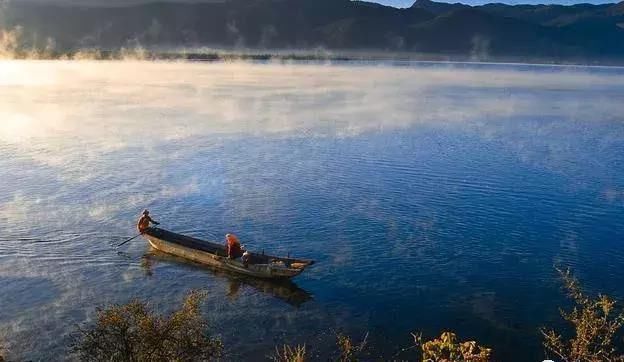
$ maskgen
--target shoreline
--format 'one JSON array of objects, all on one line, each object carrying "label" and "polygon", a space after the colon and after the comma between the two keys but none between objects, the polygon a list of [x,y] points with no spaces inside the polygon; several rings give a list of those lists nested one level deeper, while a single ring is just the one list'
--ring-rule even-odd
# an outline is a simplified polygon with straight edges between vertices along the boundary
[{"label": "shoreline", "polygon": [[0,60],[92,60],[105,61],[128,60],[163,61],[218,62],[243,61],[258,62],[293,62],[380,63],[387,62],[397,65],[404,63],[438,63],[459,64],[557,66],[567,66],[617,68],[624,68],[624,59],[603,60],[599,59],[565,59],[543,58],[505,57],[490,57],[478,58],[462,55],[452,55],[409,53],[339,51],[335,52],[306,50],[288,51],[281,50],[267,51],[250,49],[246,50],[213,49],[205,51],[198,50],[188,51],[183,49],[170,51],[150,50],[142,48],[107,50],[91,48],[73,50],[62,52],[49,52],[36,50],[24,51],[16,51],[6,56],[0,56]]}]

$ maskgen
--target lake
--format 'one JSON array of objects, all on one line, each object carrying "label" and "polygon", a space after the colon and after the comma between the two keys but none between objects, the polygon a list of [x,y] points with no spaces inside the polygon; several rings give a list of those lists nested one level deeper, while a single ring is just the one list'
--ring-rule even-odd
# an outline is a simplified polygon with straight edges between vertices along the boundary
[{"label": "lake", "polygon": [[[159,312],[172,311],[191,288],[207,289],[209,295],[204,308],[214,333],[223,339],[229,360],[261,360],[282,343],[305,343],[317,358],[326,358],[334,347],[336,332],[344,332],[359,340],[368,332],[371,354],[390,359],[410,344],[412,330],[431,338],[448,329],[495,349],[496,360],[513,361],[541,360],[544,355],[538,328],[563,325],[557,307],[568,305],[554,266],[571,267],[587,290],[624,299],[624,68],[443,63],[374,62],[350,63],[245,63],[0,61],[0,335],[16,360],[64,360],[76,326],[93,320],[96,306],[126,302],[136,297],[146,300]],[[221,242],[225,233],[234,232],[249,249],[313,259],[318,262],[288,285],[278,285],[211,270],[154,252],[141,238],[116,249],[116,245],[135,234],[134,223],[145,207],[165,229]],[[410,359],[410,352],[397,356]]]}]

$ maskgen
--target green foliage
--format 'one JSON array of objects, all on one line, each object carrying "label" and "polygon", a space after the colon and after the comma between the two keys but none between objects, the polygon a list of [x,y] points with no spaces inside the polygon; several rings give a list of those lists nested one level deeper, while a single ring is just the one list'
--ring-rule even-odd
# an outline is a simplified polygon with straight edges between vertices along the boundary
[{"label": "green foliage", "polygon": [[412,334],[415,341],[415,346],[419,346],[422,350],[422,360],[425,362],[462,362],[466,361],[475,362],[487,362],[491,360],[491,349],[480,346],[474,341],[458,342],[455,334],[450,332],[443,332],[440,337],[430,341],[422,343],[422,335]]},{"label": "green foliage", "polygon": [[275,352],[273,356],[271,356],[271,360],[275,362],[306,362],[306,349],[305,345],[299,345],[295,347],[291,347],[287,345],[283,345],[282,349],[276,348]]},{"label": "green foliage", "polygon": [[573,300],[575,305],[570,312],[561,311],[562,317],[571,324],[574,329],[574,336],[567,340],[559,333],[551,329],[541,329],[544,339],[543,344],[547,351],[555,355],[564,362],[592,362],[605,361],[609,362],[624,361],[624,355],[618,353],[614,345],[614,340],[624,324],[624,313],[620,308],[616,308],[616,302],[605,295],[599,295],[595,298],[588,297],[582,292],[578,280],[572,276],[570,270],[563,271],[557,268],[569,297]]},{"label": "green foliage", "polygon": [[146,303],[136,300],[124,305],[114,305],[104,309],[98,309],[96,324],[88,329],[80,329],[72,348],[72,352],[82,361],[197,361],[204,361],[222,356],[223,346],[219,340],[211,338],[207,332],[208,326],[201,314],[200,306],[205,296],[204,292],[192,291],[186,298],[181,308],[168,316],[163,316],[155,314]]}]

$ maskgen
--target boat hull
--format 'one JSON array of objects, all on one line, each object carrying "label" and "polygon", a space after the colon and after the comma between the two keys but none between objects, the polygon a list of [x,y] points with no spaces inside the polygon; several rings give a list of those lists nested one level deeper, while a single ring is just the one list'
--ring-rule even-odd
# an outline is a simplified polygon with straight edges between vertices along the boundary
[{"label": "boat hull", "polygon": [[145,234],[145,237],[153,248],[166,253],[188,259],[198,263],[208,265],[233,272],[264,279],[288,279],[298,275],[303,271],[303,268],[292,268],[275,266],[270,264],[251,264],[246,266],[240,261],[235,259],[233,260],[223,256],[189,247],[173,242],[168,241],[153,235]]}]

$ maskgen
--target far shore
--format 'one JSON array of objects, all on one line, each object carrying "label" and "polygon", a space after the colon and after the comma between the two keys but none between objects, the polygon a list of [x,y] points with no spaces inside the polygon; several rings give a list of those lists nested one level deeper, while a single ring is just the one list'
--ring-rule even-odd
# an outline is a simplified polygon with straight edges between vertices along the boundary
[{"label": "far shore", "polygon": [[63,51],[27,50],[17,50],[10,53],[0,53],[0,60],[126,60],[179,61],[214,62],[229,61],[278,62],[390,62],[399,64],[403,62],[427,62],[517,64],[583,66],[603,66],[620,67],[624,66],[624,59],[594,59],[572,58],[534,58],[518,56],[479,56],[459,54],[444,55],[440,54],[429,54],[409,52],[357,51],[353,50],[337,51],[330,51],[325,49],[297,50],[268,50],[246,49],[152,50],[140,48],[102,49],[92,48]]}]

